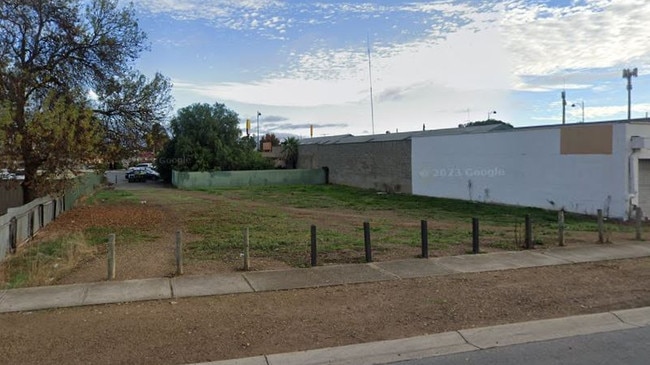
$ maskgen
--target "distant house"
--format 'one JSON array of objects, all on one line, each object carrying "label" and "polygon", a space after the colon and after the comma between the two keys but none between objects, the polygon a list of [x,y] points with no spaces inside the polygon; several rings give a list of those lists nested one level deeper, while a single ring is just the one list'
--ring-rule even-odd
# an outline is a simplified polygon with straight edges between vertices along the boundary
[{"label": "distant house", "polygon": [[335,136],[302,140],[299,149],[299,168],[328,167],[330,183],[419,195],[527,206],[590,214],[602,209],[606,216],[625,219],[631,216],[636,205],[641,207],[646,217],[650,217],[650,119],[631,120],[516,128],[494,125],[415,132],[362,136]]},{"label": "distant house", "polygon": [[265,158],[272,161],[274,167],[279,168],[285,168],[286,164],[282,151],[282,146],[272,146],[271,142],[264,142],[262,151],[261,155]]}]

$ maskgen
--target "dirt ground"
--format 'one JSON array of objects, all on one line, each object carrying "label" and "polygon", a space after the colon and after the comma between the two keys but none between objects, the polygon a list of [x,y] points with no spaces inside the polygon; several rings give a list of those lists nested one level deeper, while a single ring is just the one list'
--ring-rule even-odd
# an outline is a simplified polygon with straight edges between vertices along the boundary
[{"label": "dirt ground", "polygon": [[[650,305],[650,258],[515,270],[320,288],[97,306],[0,315],[0,364],[134,364],[178,364],[218,360],[407,337],[467,328],[637,307]],[[66,213],[38,234],[37,240],[46,240],[57,235],[82,231],[93,226],[131,228],[152,238],[137,242],[117,242],[117,280],[174,275],[174,233],[185,224],[179,212],[201,214],[196,204],[218,204],[223,197],[196,192],[184,192],[183,202],[168,203],[158,195],[176,193],[145,190],[138,193],[140,201],[129,205],[82,206]],[[104,245],[97,245],[98,254],[51,283],[56,284],[103,281],[106,273]],[[185,262],[186,275],[236,271],[240,262],[206,260]],[[324,225],[360,218],[347,212],[304,209],[285,207],[288,213],[315,218]],[[419,250],[416,246],[384,252],[376,256],[377,261],[416,256]],[[287,268],[287,264],[273,259],[253,257],[253,267],[258,270]],[[574,236],[569,245],[591,244],[589,237]],[[464,253],[464,249],[456,247],[449,252],[432,252],[432,256]],[[189,242],[198,237],[185,234],[184,241]],[[418,223],[406,222],[416,229]]]},{"label": "dirt ground", "polygon": [[650,258],[457,275],[425,279],[416,279],[321,288],[109,305],[7,314],[0,315],[0,363],[15,364],[178,364],[244,357],[422,335],[460,329],[637,307],[650,305]]}]

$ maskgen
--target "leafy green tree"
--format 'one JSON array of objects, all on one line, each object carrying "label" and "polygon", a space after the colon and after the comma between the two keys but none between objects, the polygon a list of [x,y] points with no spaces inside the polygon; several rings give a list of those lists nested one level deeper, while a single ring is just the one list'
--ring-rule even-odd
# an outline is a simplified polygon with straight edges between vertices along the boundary
[{"label": "leafy green tree", "polygon": [[169,79],[158,73],[150,80],[137,72],[129,71],[118,79],[107,80],[102,87],[97,100],[93,105],[95,114],[101,118],[102,124],[105,128],[105,140],[103,145],[102,156],[110,160],[118,160],[129,157],[144,149],[157,149],[158,152],[169,138],[162,124],[166,121],[171,110],[172,99],[170,94],[171,86]]},{"label": "leafy green tree", "polygon": [[281,142],[280,141],[275,135],[275,134],[270,133],[272,134],[267,133],[266,135],[261,138],[261,143],[267,142],[271,142],[271,144],[273,147],[278,146],[280,146]]},{"label": "leafy green tree", "polygon": [[163,126],[159,123],[154,123],[151,128],[150,132],[146,135],[147,148],[155,154],[159,152],[164,148],[165,144],[169,142],[169,136],[167,132]]},{"label": "leafy green tree", "polygon": [[299,140],[294,137],[289,137],[284,141],[282,142],[283,150],[283,156],[285,160],[287,167],[295,169],[297,166],[298,158]]},{"label": "leafy green tree", "polygon": [[502,125],[506,126],[510,128],[514,128],[511,124],[503,122],[504,121],[492,119],[487,119],[489,120],[479,121],[469,122],[461,125],[464,127],[478,126],[491,125]]},{"label": "leafy green tree", "polygon": [[146,47],[146,35],[138,28],[133,5],[118,6],[118,0],[1,0],[0,6],[0,144],[4,155],[14,161],[22,161],[25,170],[24,201],[30,201],[42,193],[60,191],[59,183],[80,165],[142,142],[152,123],[163,121],[169,109],[171,83],[159,73],[151,81],[132,68],[131,64]]},{"label": "leafy green tree", "polygon": [[178,110],[177,115],[171,121],[172,138],[158,158],[159,171],[164,179],[169,181],[171,177],[171,170],[188,171],[222,171],[270,168],[270,163],[263,159],[259,153],[255,151],[254,139],[248,137],[240,138],[241,132],[238,126],[239,120],[236,113],[226,108],[224,104],[217,103],[213,105],[197,103]]}]

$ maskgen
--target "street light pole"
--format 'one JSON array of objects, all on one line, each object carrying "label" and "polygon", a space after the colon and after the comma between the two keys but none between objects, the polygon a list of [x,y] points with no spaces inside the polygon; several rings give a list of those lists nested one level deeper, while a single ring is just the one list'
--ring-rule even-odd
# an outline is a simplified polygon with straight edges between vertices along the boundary
[{"label": "street light pole", "polygon": [[261,115],[261,114],[258,110],[257,112],[257,135],[258,141],[257,145],[258,151],[261,151],[261,142],[259,128],[259,119]]},{"label": "street light pole", "polygon": [[497,112],[495,111],[488,111],[487,118],[488,122],[490,119],[491,114],[497,114]]},{"label": "street light pole", "polygon": [[627,79],[628,104],[628,114],[627,119],[630,120],[631,118],[631,93],[632,87],[631,78],[633,77],[637,77],[638,75],[638,70],[639,69],[635,68],[631,70],[629,69],[624,69],[623,72],[623,78]]},{"label": "street light pole", "polygon": [[[582,112],[582,122],[583,124],[585,119],[584,108],[584,101],[581,101],[580,104]],[[574,103],[570,106],[575,107],[578,105],[575,103]]]}]

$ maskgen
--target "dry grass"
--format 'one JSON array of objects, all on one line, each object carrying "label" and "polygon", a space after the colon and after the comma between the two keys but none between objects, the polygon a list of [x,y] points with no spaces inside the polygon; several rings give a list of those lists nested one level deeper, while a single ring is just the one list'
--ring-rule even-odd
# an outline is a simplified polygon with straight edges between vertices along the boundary
[{"label": "dry grass", "polygon": [[69,233],[52,239],[36,241],[25,247],[9,258],[2,264],[0,272],[0,287],[13,288],[17,287],[46,285],[69,273],[82,261],[94,255],[98,248],[91,245],[86,238],[83,233]]}]

